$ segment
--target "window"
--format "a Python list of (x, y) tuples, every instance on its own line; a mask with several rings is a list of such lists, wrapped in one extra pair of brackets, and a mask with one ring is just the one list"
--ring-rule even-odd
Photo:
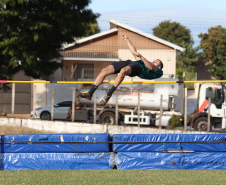
[(221, 95), (222, 97), (221, 93), (221, 89), (214, 89), (210, 87), (206, 89), (206, 99), (207, 101), (210, 96), (211, 100), (211, 103), (215, 104), (218, 109), (221, 108), (222, 102), (223, 104), (222, 100)]
[[(77, 64), (77, 68), (76, 69), (74, 73), (74, 78), (75, 80), (82, 79), (94, 79), (94, 64)], [(75, 66), (76, 64), (74, 64), (74, 68)]]
[(71, 107), (72, 105), (72, 101), (64, 101), (57, 104), (59, 105), (57, 106), (62, 107)]
[(219, 89), (207, 88), (206, 91), (206, 97), (207, 101), (209, 96), (211, 98), (211, 100), (220, 101), (221, 101), (221, 89)]

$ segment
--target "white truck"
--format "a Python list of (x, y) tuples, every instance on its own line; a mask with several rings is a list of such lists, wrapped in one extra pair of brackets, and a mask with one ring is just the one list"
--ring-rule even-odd
[[(208, 98), (211, 97), (210, 115), (211, 129), (213, 125), (216, 128), (226, 129), (226, 110), (225, 89), (225, 85), (205, 84), (199, 84), (198, 95), (197, 107), (194, 112), (188, 115), (187, 124), (191, 126), (196, 130), (201, 131), (206, 131), (207, 129), (208, 109)], [(159, 119), (155, 119), (160, 116), (160, 100), (161, 94), (163, 95), (162, 108), (163, 110), (161, 122), (161, 126), (167, 126), (169, 119), (174, 115), (178, 115), (181, 119), (182, 126), (184, 122), (184, 117), (181, 113), (182, 111), (175, 111), (174, 109), (177, 105), (179, 108), (179, 103), (176, 104), (174, 101), (174, 96), (178, 95), (179, 85), (177, 84), (154, 84), (154, 92), (140, 92), (140, 125), (152, 125), (159, 126)], [(138, 102), (138, 92), (130, 92), (130, 88), (126, 91), (118, 91), (118, 103), (119, 119), (118, 123), (127, 125), (138, 124), (138, 116), (137, 112)], [(97, 106), (97, 114), (99, 117), (99, 122), (105, 124), (115, 124), (115, 111), (116, 97), (115, 92), (105, 108)], [(94, 100), (88, 101), (90, 100), (80, 99), (80, 104), (83, 104), (83, 109), (88, 107), (93, 111), (93, 106)], [(97, 90), (97, 101), (98, 103), (105, 94), (107, 90)], [(180, 109), (181, 110), (183, 109), (183, 103)], [(180, 102), (184, 99), (180, 97)], [(183, 97), (183, 93), (179, 95)], [(89, 89), (83, 89), (85, 91)], [(92, 111), (90, 112), (92, 115)]]
[(189, 124), (195, 129), (193, 130), (205, 131), (207, 130), (208, 116), (208, 111), (209, 109), (208, 104), (209, 104), (208, 100), (209, 96), (211, 98), (210, 113), (211, 129), (213, 125), (216, 128), (226, 129), (226, 111), (225, 90), (225, 86), (223, 85), (205, 84), (201, 84), (199, 85), (198, 98), (198, 104), (196, 109), (193, 113), (188, 116), (188, 124)]
[[(167, 126), (169, 120), (173, 115), (177, 115), (183, 118), (182, 114), (178, 111), (174, 111), (174, 108), (177, 106), (174, 100), (174, 96), (178, 95), (178, 91), (179, 85), (175, 83), (169, 84), (163, 84), (152, 84), (153, 90), (151, 93), (149, 88), (149, 90), (145, 92), (145, 87), (144, 90), (134, 91), (132, 93), (130, 88), (120, 87), (118, 91), (118, 124), (129, 125), (138, 125), (138, 91), (140, 94), (140, 125), (153, 125), (158, 126), (159, 124), (160, 106), (161, 94), (162, 96), (162, 113), (161, 126)], [(97, 115), (99, 119), (99, 123), (108, 124), (115, 124), (115, 118), (116, 96), (116, 91), (104, 108), (97, 105)], [(88, 110), (88, 114), (92, 123), (93, 120), (93, 113), (94, 97), (90, 100), (76, 97), (76, 105), (77, 109), (83, 109)], [(96, 101), (97, 103), (103, 98), (107, 91), (107, 90), (96, 90)], [(81, 89), (80, 92), (84, 91), (88, 91), (88, 89)], [(144, 84), (147, 86), (149, 84)], [(142, 89), (142, 87), (137, 89)]]

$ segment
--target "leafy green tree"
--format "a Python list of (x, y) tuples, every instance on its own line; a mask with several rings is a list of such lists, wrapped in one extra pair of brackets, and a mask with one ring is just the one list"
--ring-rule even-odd
[(169, 119), (168, 124), (168, 128), (174, 129), (172, 128), (179, 127), (181, 125), (179, 116), (175, 115), (174, 115)]
[(212, 75), (221, 79), (225, 79), (226, 77), (226, 29), (221, 26), (216, 26), (218, 27), (210, 27), (212, 28), (208, 29), (208, 33), (203, 33), (199, 34), (199, 38), (201, 38), (201, 42), (200, 46), (203, 51), (203, 57), (204, 57), (212, 62), (209, 66), (211, 75)]
[[(3, 55), (0, 55), (0, 80), (4, 80), (11, 79), (15, 73), (19, 72), (19, 68), (18, 67), (16, 68), (9, 64), (9, 59), (11, 58)], [(6, 84), (2, 84), (2, 87), (0, 83), (0, 90), (3, 89), (5, 91), (10, 90), (10, 87)]]
[[(77, 37), (73, 39), (76, 41), (77, 40), (83, 39), (82, 38), (90, 36), (95, 34), (100, 33), (101, 30), (97, 23), (83, 23), (86, 28), (84, 31), (83, 35), (81, 37)], [(69, 43), (65, 43), (63, 44), (67, 44)]]
[(6, 80), (11, 78), (16, 73), (21, 70), (25, 72), (25, 75), (35, 78), (40, 78), (41, 76), (53, 74), (58, 68), (62, 67), (62, 64), (50, 60), (60, 57), (59, 51), (62, 47), (63, 43), (72, 43), (76, 37), (82, 37), (87, 30), (89, 30), (91, 26), (86, 26), (89, 25), (95, 24), (99, 14), (95, 14), (92, 10), (86, 7), (91, 3), (91, 0), (32, 0), (1, 0), (0, 3), (1, 8), (0, 11), (0, 76), (1, 80)]
[(200, 56), (200, 52), (199, 54), (198, 52), (200, 48), (199, 46), (195, 47), (193, 47), (194, 43), (193, 39), (189, 44), (190, 45), (186, 45), (183, 40), (180, 44), (180, 46), (181, 46), (186, 49), (185, 51), (180, 54), (177, 58), (177, 68), (181, 68), (185, 70), (186, 71), (191, 71), (195, 69), (195, 68), (192, 64), (192, 63), (197, 61), (199, 56)]
[(190, 34), (191, 31), (184, 26), (182, 25), (178, 22), (171, 22), (170, 20), (166, 20), (164, 21), (159, 23), (158, 26), (154, 27), (152, 30), (153, 30), (153, 34), (158, 37), (170, 42), (177, 43), (178, 45), (182, 43), (186, 46), (190, 44), (192, 40), (192, 38)]
[(101, 30), (97, 23), (91, 23), (87, 25), (87, 29), (85, 31), (84, 35), (82, 36), (86, 37), (99, 33)]
[(193, 47), (194, 43), (190, 33), (191, 33), (190, 29), (189, 29), (182, 25), (178, 22), (172, 22), (169, 20), (165, 20), (165, 21), (158, 23), (160, 24), (151, 30), (153, 30), (153, 34), (158, 37), (163, 39), (180, 46), (186, 49), (178, 58), (177, 56), (177, 68), (176, 72), (180, 79), (182, 76), (183, 72), (188, 71), (188, 72), (193, 71), (195, 67), (191, 63), (196, 62), (200, 54), (198, 53), (199, 47)]

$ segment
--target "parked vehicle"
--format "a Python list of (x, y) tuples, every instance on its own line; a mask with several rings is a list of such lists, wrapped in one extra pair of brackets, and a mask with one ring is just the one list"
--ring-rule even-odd
[[(68, 112), (70, 108), (72, 105), (72, 100), (66, 100), (55, 104), (54, 107), (54, 115), (53, 119), (65, 120), (68, 114)], [(42, 120), (50, 120), (51, 118), (51, 106), (43, 106), (45, 107), (40, 107), (35, 109), (35, 118), (38, 118)], [(31, 116), (33, 116), (33, 111), (31, 111)]]
[[(208, 123), (208, 113), (209, 109), (208, 104), (208, 98), (211, 97), (210, 113), (211, 129), (213, 125), (215, 129), (216, 128), (226, 129), (226, 106), (225, 91), (226, 87), (224, 85), (204, 84), (200, 84), (198, 94), (198, 102), (196, 110), (192, 114), (188, 115), (188, 125), (191, 125), (195, 130), (202, 131), (206, 131)], [(169, 119), (174, 115), (178, 115), (181, 119), (181, 123), (184, 124), (184, 119), (183, 115), (179, 112), (174, 111), (174, 107), (179, 105), (174, 104), (174, 96), (178, 91), (178, 86), (170, 84), (155, 84), (154, 91), (153, 93), (146, 93), (140, 92), (140, 110), (141, 108), (140, 123), (142, 125), (152, 125), (159, 126), (160, 104), (160, 95), (163, 95), (162, 105), (163, 111), (161, 121), (161, 126), (167, 126)], [(138, 124), (138, 120), (137, 109), (138, 102), (137, 93), (123, 92), (118, 91), (118, 99), (119, 123), (128, 124)], [(97, 113), (100, 119), (99, 120), (100, 123), (109, 124), (115, 124), (115, 108), (116, 98), (114, 93), (113, 96), (108, 103), (106, 107), (97, 109)], [(104, 96), (106, 92), (100, 89), (97, 93), (97, 103)], [(84, 99), (80, 99), (80, 103), (87, 106), (93, 104), (93, 100), (89, 101)]]
[[(168, 126), (168, 121), (173, 115), (177, 115), (182, 117), (182, 113), (174, 111), (174, 107), (180, 105), (176, 105), (174, 101), (174, 95), (178, 95), (178, 84), (173, 84), (154, 84), (153, 92), (147, 91), (139, 91), (140, 95), (140, 125), (154, 125), (158, 126), (159, 122), (158, 118), (160, 114), (160, 109), (161, 95), (163, 95), (162, 104), (162, 110), (163, 110), (161, 122), (161, 126)], [(131, 92), (130, 89), (124, 89), (124, 91), (118, 91), (118, 99), (116, 100), (116, 93), (115, 91), (107, 104), (103, 107), (97, 105), (96, 110), (97, 116), (99, 119), (99, 123), (106, 124), (116, 124), (115, 117), (115, 111), (116, 101), (118, 102), (118, 124), (129, 125), (138, 125), (138, 92)], [(94, 117), (93, 113), (94, 97), (90, 100), (85, 99), (76, 97), (76, 107), (82, 110), (88, 110), (88, 117), (90, 122), (93, 122), (93, 117)], [(107, 91), (108, 90), (97, 90), (96, 93), (97, 95), (96, 100), (97, 104), (103, 98)], [(82, 89), (81, 92), (89, 90), (87, 89)], [(76, 115), (74, 120), (77, 120)]]
[(225, 87), (224, 85), (204, 84), (200, 84), (198, 96), (198, 103), (197, 108), (193, 113), (188, 116), (188, 123), (195, 129), (193, 130), (205, 131), (207, 130), (208, 116), (209, 107), (208, 106), (209, 102), (208, 100), (209, 96), (211, 98), (210, 113), (210, 118), (211, 124), (210, 129), (213, 125), (216, 128), (226, 129), (226, 112), (225, 91)]

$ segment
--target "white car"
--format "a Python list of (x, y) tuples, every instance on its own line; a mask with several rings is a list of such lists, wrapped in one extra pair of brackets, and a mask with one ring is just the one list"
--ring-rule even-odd
[[(61, 102), (60, 102), (54, 105), (54, 115), (53, 119), (57, 119), (66, 120), (67, 115), (69, 110), (72, 105), (72, 100), (66, 100)], [(40, 107), (35, 109), (35, 118), (37, 118), (43, 120), (50, 120), (51, 118), (51, 106), (43, 106), (45, 107)], [(33, 111), (31, 111), (31, 115), (33, 118)]]

